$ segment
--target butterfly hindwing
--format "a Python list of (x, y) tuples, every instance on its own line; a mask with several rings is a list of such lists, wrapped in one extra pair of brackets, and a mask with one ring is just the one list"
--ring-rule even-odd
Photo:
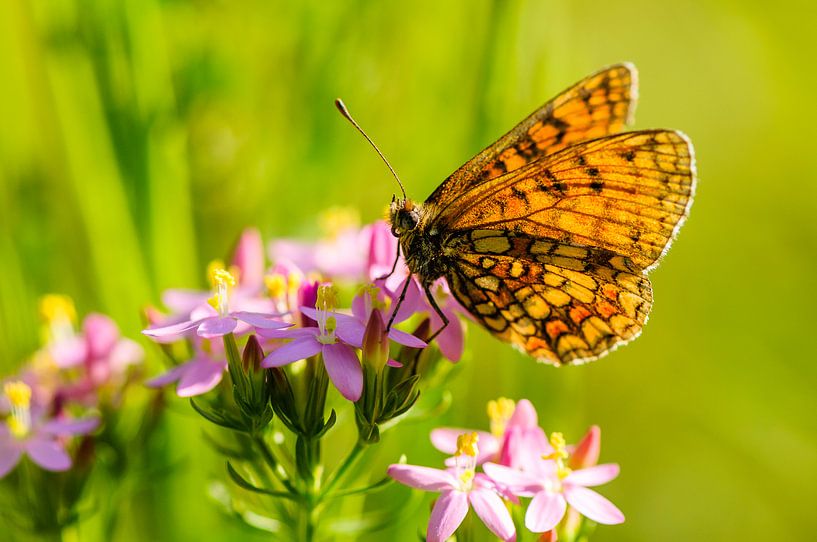
[(583, 79), (534, 112), (509, 132), (470, 160), (444, 181), (427, 200), (443, 207), (473, 186), (492, 179), (578, 142), (619, 132), (632, 117), (637, 93), (637, 78), (634, 65), (624, 63), (607, 67)]
[(452, 239), (450, 244), (457, 249), (457, 258), (447, 277), (453, 295), (483, 326), (501, 339), (514, 345), (535, 358), (557, 364), (597, 358), (618, 345), (636, 337), (646, 321), (652, 302), (652, 291), (649, 281), (630, 260), (606, 250), (551, 242), (501, 230), (472, 230)]

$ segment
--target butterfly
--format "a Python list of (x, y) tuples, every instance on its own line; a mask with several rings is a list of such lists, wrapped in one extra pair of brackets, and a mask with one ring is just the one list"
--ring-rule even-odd
[(639, 335), (648, 318), (653, 300), (652, 285), (645, 274), (655, 267), (668, 248), (688, 214), (695, 190), (696, 176), (692, 143), (682, 132), (662, 129), (620, 132), (632, 119), (637, 96), (637, 73), (634, 65), (623, 63), (604, 68), (573, 85), (532, 114), (449, 176), (422, 205), (405, 197), (392, 200), (388, 218), (410, 272), (418, 279), (445, 326), (448, 322), (431, 294), (432, 283), (444, 276), (454, 297), (486, 330), (537, 359), (557, 365), (583, 362), (598, 358)]

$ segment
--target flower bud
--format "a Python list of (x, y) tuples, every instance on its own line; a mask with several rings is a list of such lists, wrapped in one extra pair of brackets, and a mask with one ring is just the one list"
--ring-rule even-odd
[(601, 436), (599, 426), (593, 424), (581, 441), (577, 444), (569, 460), (569, 466), (573, 469), (581, 469), (596, 465), (598, 461), (600, 453), (600, 440)]
[(375, 373), (380, 373), (389, 361), (389, 339), (385, 329), (385, 324), (379, 310), (372, 310), (365, 329), (363, 340), (363, 364), (373, 369)]

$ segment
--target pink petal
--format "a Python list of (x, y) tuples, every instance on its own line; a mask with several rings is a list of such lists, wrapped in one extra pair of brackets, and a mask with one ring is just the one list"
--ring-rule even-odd
[(583, 486), (596, 486), (604, 484), (612, 480), (618, 476), (620, 469), (618, 464), (603, 464), (573, 471), (563, 480), (567, 483)]
[(532, 499), (528, 507), (525, 519), (525, 524), (528, 529), (535, 533), (539, 533), (549, 531), (557, 525), (564, 515), (566, 511), (566, 504), (565, 499), (560, 493), (551, 493), (547, 491), (540, 491)]
[(493, 463), (485, 463), (483, 466), (483, 471), (492, 481), (501, 486), (507, 487), (512, 493), (521, 496), (532, 496), (542, 489), (542, 482), (532, 474)]
[(497, 452), (499, 444), (496, 438), (490, 433), (482, 431), (475, 431), (471, 429), (455, 428), (438, 428), (431, 431), (430, 438), (433, 446), (442, 452), (451, 455), (455, 454), (457, 450), (457, 438), (461, 435), (467, 433), (477, 433), (478, 437), (478, 447), (482, 457), (483, 451), (487, 451), (490, 455)]
[(113, 348), (117, 342), (120, 336), (119, 329), (112, 319), (102, 314), (92, 313), (87, 316), (83, 322), (83, 332), (87, 342), (90, 357), (102, 357), (107, 355)]
[(191, 311), (190, 315), (190, 319), (195, 321), (198, 320), (203, 320), (207, 318), (212, 318), (220, 316), (218, 312), (213, 306), (206, 302), (197, 306)]
[[(397, 314), (394, 320), (395, 324), (405, 321), (419, 311), (425, 303), (425, 294), (420, 288), (416, 280), (411, 276), (407, 276), (405, 280), (411, 281), (402, 304), (397, 309)], [(391, 307), (396, 307), (396, 303), (399, 298), (399, 295), (405, 285), (405, 281), (402, 281), (397, 289), (395, 289), (394, 302)]]
[(595, 425), (590, 427), (587, 433), (576, 447), (570, 457), (569, 462), (570, 467), (574, 469), (580, 469), (598, 464), (600, 452), (600, 442), (601, 434), (599, 426)]
[(223, 336), (231, 332), (236, 329), (237, 323), (236, 319), (229, 317), (213, 317), (203, 320), (197, 330), (197, 335), (204, 338), (214, 338)]
[(353, 316), (356, 320), (361, 321), (368, 321), (368, 316), (366, 313), (364, 296), (368, 296), (367, 292), (360, 295), (356, 295), (353, 299), (351, 307)]
[(78, 336), (73, 336), (56, 342), (48, 348), (49, 353), (58, 367), (63, 368), (68, 368), (76, 366), (83, 363), (88, 355), (88, 350), (86, 341), (82, 338)]
[(100, 422), (99, 418), (83, 418), (81, 419), (55, 419), (45, 423), (40, 428), (40, 432), (50, 435), (59, 436), (67, 436), (91, 433), (99, 426)]
[(0, 478), (2, 478), (12, 470), (18, 463), (22, 455), (22, 450), (10, 440), (0, 439)]
[(515, 468), (529, 469), (533, 466), (541, 466), (542, 462), (541, 458), (552, 451), (543, 430), (537, 427), (532, 429), (522, 429), (516, 428), (506, 431), (504, 445), (500, 457), (500, 463)]
[(592, 520), (602, 524), (619, 524), (625, 521), (624, 515), (616, 506), (604, 497), (592, 490), (579, 486), (565, 485), (564, 492), (568, 503), (579, 512), (583, 515)]
[(461, 524), (467, 514), (469, 506), (466, 494), (460, 491), (446, 491), (441, 494), (434, 505), (429, 521), (427, 533), (427, 542), (445, 542), (456, 530)]
[(310, 327), (306, 328), (294, 327), (281, 330), (267, 329), (261, 328), (257, 329), (257, 334), (268, 339), (293, 339), (307, 337), (312, 337), (313, 339), (319, 335), (319, 332), (317, 328)]
[(176, 391), (179, 397), (189, 397), (199, 395), (207, 392), (211, 390), (222, 380), (223, 374), (227, 367), (227, 363), (222, 361), (201, 360), (197, 360), (187, 364), (185, 369), (179, 381)]
[(361, 348), (365, 331), (365, 325), (356, 319), (348, 316), (341, 318), (342, 315), (335, 315), (337, 324), (336, 331), (336, 335), (344, 342), (357, 348)]
[(388, 366), (398, 368), (403, 367), (402, 363), (398, 361), (393, 359), (389, 359), (387, 363)]
[(401, 464), (394, 464), (389, 466), (388, 471), (388, 475), (400, 483), (418, 489), (426, 491), (441, 491), (454, 488), (457, 484), (456, 478), (449, 471), (421, 466)]
[[(454, 311), (444, 308), (443, 312), (449, 320), (449, 324), (440, 334), (436, 339), (437, 344), (441, 352), (445, 358), (453, 362), (457, 362), (460, 360), (464, 350), (464, 327)], [(443, 323), (435, 314), (432, 318), (432, 332), (439, 328)]]
[(157, 388), (162, 387), (179, 379), (185, 370), (187, 364), (183, 364), (175, 367), (156, 377), (145, 382), (146, 387)]
[(503, 501), (494, 491), (486, 489), (474, 489), (469, 494), (469, 500), (475, 512), (480, 518), (489, 530), (501, 539), (506, 541), (511, 540), (515, 537), (515, 529), (513, 521), (509, 512)]
[(323, 350), (324, 364), (330, 379), (343, 396), (349, 400), (356, 401), (360, 398), (363, 387), (363, 372), (359, 361), (353, 350), (349, 346), (339, 343), (324, 346)]
[(188, 320), (179, 323), (166, 326), (154, 327), (149, 328), (142, 331), (143, 334), (150, 337), (165, 338), (179, 338), (186, 332), (198, 326), (201, 322), (201, 320)]
[(237, 312), (232, 312), (231, 315), (232, 316), (255, 327), (260, 328), (274, 330), (288, 328), (293, 325), (277, 319), (279, 316), (267, 314), (242, 311)]
[(144, 349), (137, 343), (129, 339), (121, 339), (114, 347), (110, 355), (109, 362), (112, 370), (117, 374), (121, 374), (127, 367), (141, 362), (144, 357)]
[(211, 294), (200, 290), (178, 289), (170, 289), (164, 291), (161, 298), (164, 305), (173, 312), (180, 313), (188, 313), (196, 306), (206, 302)]
[(63, 471), (68, 470), (71, 466), (71, 459), (62, 447), (56, 441), (39, 438), (33, 438), (25, 443), (25, 447), (26, 451), (33, 461), (44, 469), (51, 471)]
[(425, 348), (428, 344), (415, 336), (400, 330), (392, 328), (389, 333), (389, 338), (399, 344), (414, 348)]
[(252, 291), (256, 291), (263, 286), (264, 271), (265, 267), (264, 247), (260, 232), (257, 228), (246, 228), (243, 232), (236, 247), (233, 259), (233, 264), (239, 268), (239, 280), (241, 285)]
[(280, 240), (272, 242), (268, 245), (268, 249), (270, 257), (277, 265), (286, 264), (290, 264), (302, 270), (306, 273), (316, 270), (315, 254), (315, 250), (313, 245), (290, 240)]
[(508, 428), (516, 427), (528, 429), (537, 427), (538, 423), (538, 417), (535, 409), (531, 402), (527, 399), (518, 400), (513, 414), (508, 422)]
[(265, 357), (261, 365), (266, 368), (275, 367), (279, 367), (296, 361), (314, 356), (321, 352), (322, 346), (316, 339), (315, 336), (311, 335), (305, 337), (296, 339), (278, 348)]

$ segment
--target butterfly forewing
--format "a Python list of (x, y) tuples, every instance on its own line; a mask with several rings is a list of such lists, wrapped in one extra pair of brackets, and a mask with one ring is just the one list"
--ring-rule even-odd
[(444, 207), (473, 186), (489, 180), (578, 142), (619, 132), (632, 117), (637, 93), (637, 81), (635, 67), (630, 64), (616, 64), (589, 76), (565, 91), (536, 111), (501, 138), (470, 160), (441, 184), (428, 200)]
[(501, 339), (511, 343), (534, 357), (557, 364), (596, 358), (620, 343), (626, 342), (637, 336), (646, 320), (652, 303), (652, 292), (650, 282), (630, 260), (607, 250), (548, 241), (515, 232), (498, 230), (473, 230), (451, 239), (450, 245), (458, 254), (448, 278), (452, 293), (486, 328)]
[(439, 229), (455, 232), (482, 229), (510, 230), (567, 244), (602, 248), (630, 258), (633, 264), (643, 271), (653, 265), (664, 252), (687, 213), (694, 191), (694, 166), (690, 143), (682, 134), (672, 131), (654, 130), (618, 134), (578, 144), (472, 188), (442, 214), (434, 215), (433, 207), (428, 209), (430, 223)]

